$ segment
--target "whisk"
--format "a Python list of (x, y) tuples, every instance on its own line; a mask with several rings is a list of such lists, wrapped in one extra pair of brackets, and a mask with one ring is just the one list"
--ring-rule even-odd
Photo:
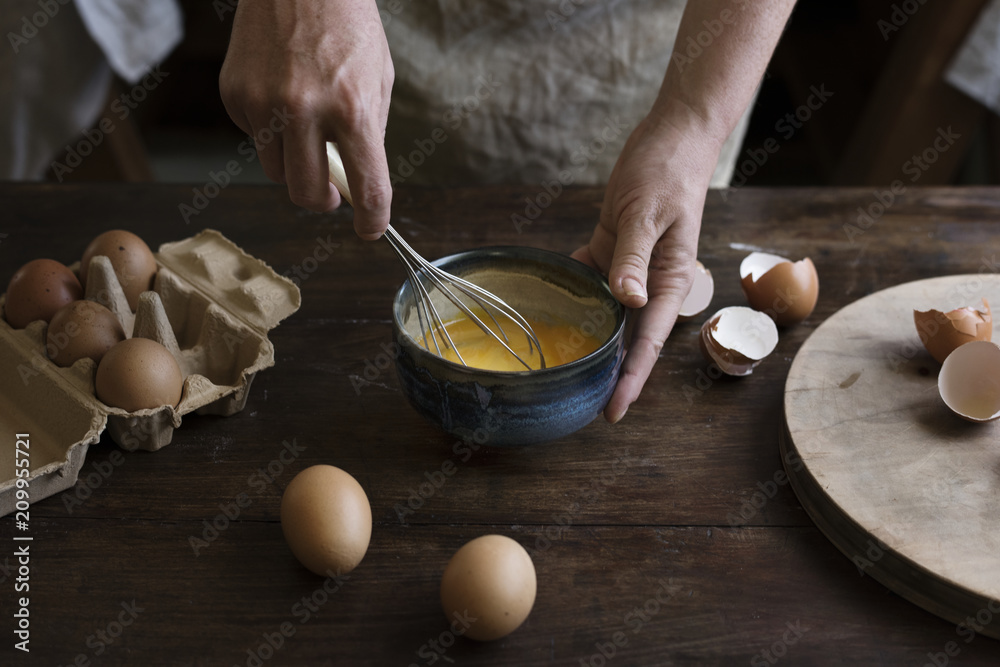
[[(406, 269), (415, 297), (416, 308), (424, 346), (429, 351), (432, 343), (439, 357), (443, 355), (440, 347), (451, 348), (463, 365), (468, 366), (452, 339), (436, 307), (425, 282), (420, 279), (420, 274), (424, 275), (429, 283), (481, 329), (501, 345), (528, 370), (534, 369), (509, 346), (510, 339), (497, 318), (505, 319), (521, 330), (527, 337), (529, 358), (533, 350), (538, 352), (540, 370), (546, 367), (538, 337), (526, 319), (496, 295), (470, 282), (442, 270), (423, 258), (389, 224), (384, 235)], [(354, 205), (337, 144), (327, 142), (327, 153), (331, 180), (346, 200)], [(489, 327), (469, 306), (459, 293), (478, 306), (496, 327), (496, 331)]]

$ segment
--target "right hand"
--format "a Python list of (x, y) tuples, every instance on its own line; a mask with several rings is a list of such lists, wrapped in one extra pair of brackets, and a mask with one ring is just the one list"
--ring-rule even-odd
[(240, 128), (254, 138), (263, 169), (270, 180), (287, 184), (290, 199), (297, 205), (318, 212), (333, 210), (341, 203), (340, 195), (330, 182), (325, 141), (338, 142), (354, 201), (356, 233), (366, 240), (378, 239), (388, 225), (392, 193), (384, 141), (394, 70), (375, 0), (241, 0), (236, 11), (229, 48), (220, 75), (220, 92), (228, 114)]

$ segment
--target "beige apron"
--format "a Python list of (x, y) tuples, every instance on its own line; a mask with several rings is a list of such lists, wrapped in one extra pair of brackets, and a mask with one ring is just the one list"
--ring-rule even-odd
[[(386, 144), (394, 184), (544, 183), (563, 176), (579, 184), (604, 184), (628, 136), (652, 106), (665, 72), (686, 0), (378, 0), (396, 74)], [(725, 146), (711, 185), (728, 186), (750, 113), (746, 113)]]

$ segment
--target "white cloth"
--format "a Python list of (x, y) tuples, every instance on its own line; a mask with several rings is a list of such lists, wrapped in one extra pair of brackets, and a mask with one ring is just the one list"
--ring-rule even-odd
[(176, 0), (76, 0), (78, 10), (92, 38), (102, 49), (113, 70), (126, 81), (134, 84), (155, 65), (163, 60), (183, 38), (183, 20), (180, 8)]
[[(652, 106), (666, 71), (686, 0), (606, 0), (599, 2), (538, 2), (534, 0), (435, 0), (378, 0), (396, 74), (386, 141), (390, 169), (396, 182), (431, 184), (478, 183), (541, 183), (569, 175), (575, 184), (605, 183), (627, 137)], [(748, 111), (726, 145), (711, 185), (728, 186), (747, 125)]]
[(995, 112), (1000, 114), (1000, 0), (992, 0), (983, 10), (947, 69), (945, 77), (950, 84)]
[(0, 179), (37, 180), (43, 178), (55, 155), (83, 131), (92, 127), (106, 104), (113, 71), (133, 83), (170, 51), (182, 37), (181, 15), (176, 0), (55, 0), (43, 3), (36, 0), (4, 0), (0, 5), (0, 32), (7, 43), (0, 50)]

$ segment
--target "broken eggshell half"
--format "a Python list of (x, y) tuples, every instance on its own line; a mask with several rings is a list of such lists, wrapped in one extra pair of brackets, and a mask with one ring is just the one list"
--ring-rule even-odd
[(711, 273), (700, 261), (696, 261), (694, 276), (690, 289), (678, 313), (678, 321), (686, 321), (698, 316), (708, 308), (714, 295), (714, 281)]
[(722, 309), (709, 318), (702, 327), (700, 335), (701, 350), (706, 359), (715, 363), (723, 373), (733, 376), (745, 376), (751, 374), (754, 368), (775, 349), (778, 339), (777, 328), (773, 320), (767, 315), (747, 307), (733, 306)]
[(992, 334), (992, 321), (990, 308), (987, 300), (983, 297), (981, 310), (971, 307), (960, 308), (944, 313), (937, 310), (920, 311), (914, 310), (914, 321), (921, 341), (930, 354), (940, 363), (944, 363), (947, 357), (960, 346), (975, 341), (990, 341)]
[(940, 395), (945, 404), (958, 415), (971, 422), (987, 422), (1000, 418), (1000, 346), (989, 341), (972, 341), (957, 348), (945, 359), (938, 377), (938, 386)]
[(754, 251), (742, 261), (740, 266), (741, 286), (745, 296), (751, 307), (768, 315), (780, 326), (788, 326), (803, 321), (812, 313), (818, 300), (819, 280), (815, 267), (808, 257), (794, 263), (781, 256)]

